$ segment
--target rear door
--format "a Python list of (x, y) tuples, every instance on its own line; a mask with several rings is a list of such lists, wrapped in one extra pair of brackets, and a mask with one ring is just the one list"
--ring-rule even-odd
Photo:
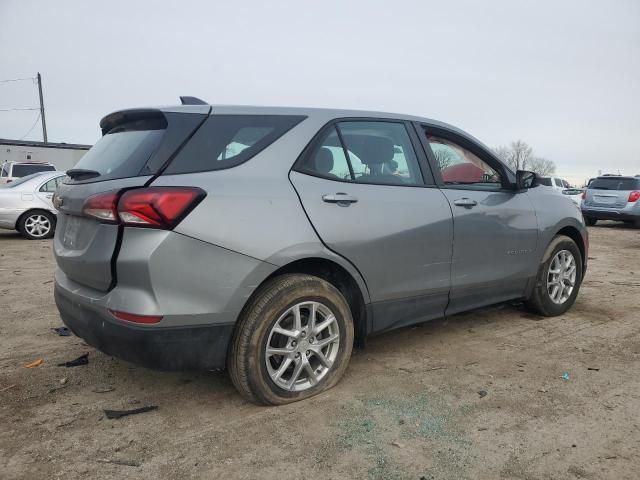
[(206, 118), (210, 106), (197, 111), (188, 113), (154, 110), (130, 110), (111, 114), (101, 121), (103, 136), (69, 173), (70, 177), (59, 186), (54, 203), (59, 212), (54, 242), (54, 251), (58, 266), (69, 278), (81, 284), (102, 291), (108, 290), (115, 282), (111, 266), (121, 233), (118, 225), (102, 223), (83, 215), (83, 208), (87, 199), (98, 194), (143, 186), (149, 182)]
[(595, 179), (589, 186), (586, 195), (585, 202), (585, 206), (606, 209), (618, 209), (626, 207), (631, 192), (640, 189), (640, 180), (633, 178), (612, 176), (610, 177), (600, 177)]
[(526, 191), (518, 192), (508, 188), (508, 173), (503, 165), (472, 141), (456, 133), (445, 129), (423, 126), (423, 135), (436, 178), (451, 206), (453, 213), (454, 232), (450, 299), (447, 314), (454, 313), (519, 297), (523, 294), (527, 281), (535, 271), (534, 254), (537, 247), (538, 231), (535, 210)]
[(451, 210), (441, 191), (435, 186), (430, 172), (420, 168), (415, 146), (419, 144), (412, 126), (401, 121), (363, 119), (340, 121), (325, 127), (299, 160), (290, 178), (314, 227), (327, 247), (349, 260), (361, 273), (368, 287), (373, 304), (374, 332), (442, 316), (448, 300), (452, 234)]

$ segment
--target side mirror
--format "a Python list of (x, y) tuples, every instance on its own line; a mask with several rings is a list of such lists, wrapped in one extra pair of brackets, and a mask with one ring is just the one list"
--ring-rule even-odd
[(516, 186), (518, 190), (520, 190), (532, 188), (538, 185), (538, 178), (536, 173), (534, 172), (523, 170), (518, 170), (516, 173)]

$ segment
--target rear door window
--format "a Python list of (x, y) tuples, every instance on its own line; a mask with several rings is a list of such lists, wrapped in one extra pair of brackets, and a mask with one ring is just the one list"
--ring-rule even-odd
[(596, 179), (588, 185), (590, 189), (603, 190), (621, 190), (623, 191), (640, 189), (640, 180), (633, 178), (605, 177)]
[(164, 174), (178, 174), (217, 170), (230, 168), (245, 162), (270, 145), (285, 133), (303, 120), (305, 116), (273, 115), (211, 115), (165, 170)]
[(12, 177), (23, 177), (35, 173), (47, 171), (55, 171), (55, 167), (50, 165), (24, 164), (13, 164)]

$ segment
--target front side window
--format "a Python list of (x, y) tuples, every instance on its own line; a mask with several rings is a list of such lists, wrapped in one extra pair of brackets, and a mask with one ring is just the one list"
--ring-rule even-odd
[(475, 154), (451, 141), (434, 135), (427, 135), (428, 142), (434, 155), (444, 183), (446, 185), (472, 185), (494, 189), (502, 186), (502, 180), (500, 174)]
[(422, 185), (423, 181), (416, 156), (404, 123), (376, 121), (346, 121), (337, 123), (327, 130), (319, 144), (298, 168), (304, 172), (329, 178), (360, 183), (394, 185)]

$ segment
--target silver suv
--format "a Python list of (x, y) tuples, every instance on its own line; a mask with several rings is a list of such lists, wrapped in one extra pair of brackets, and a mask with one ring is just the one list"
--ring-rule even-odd
[(405, 115), (340, 110), (187, 105), (173, 108), (127, 110), (110, 114), (101, 121), (103, 138), (79, 161), (53, 200), (60, 213), (53, 246), (58, 266), (55, 276), (55, 296), (63, 321), (73, 332), (103, 352), (156, 369), (227, 369), (236, 387), (248, 400), (263, 404), (282, 404), (309, 397), (335, 385), (346, 369), (354, 344), (362, 346), (369, 335), (496, 303), (522, 299), (536, 312), (549, 316), (563, 314), (575, 301), (586, 268), (588, 239), (580, 210), (567, 198), (537, 186), (535, 173), (513, 172), (472, 136), (444, 123)]
[(609, 175), (595, 178), (589, 184), (583, 196), (582, 211), (587, 225), (595, 225), (598, 220), (617, 220), (627, 222), (640, 229), (640, 177)]

